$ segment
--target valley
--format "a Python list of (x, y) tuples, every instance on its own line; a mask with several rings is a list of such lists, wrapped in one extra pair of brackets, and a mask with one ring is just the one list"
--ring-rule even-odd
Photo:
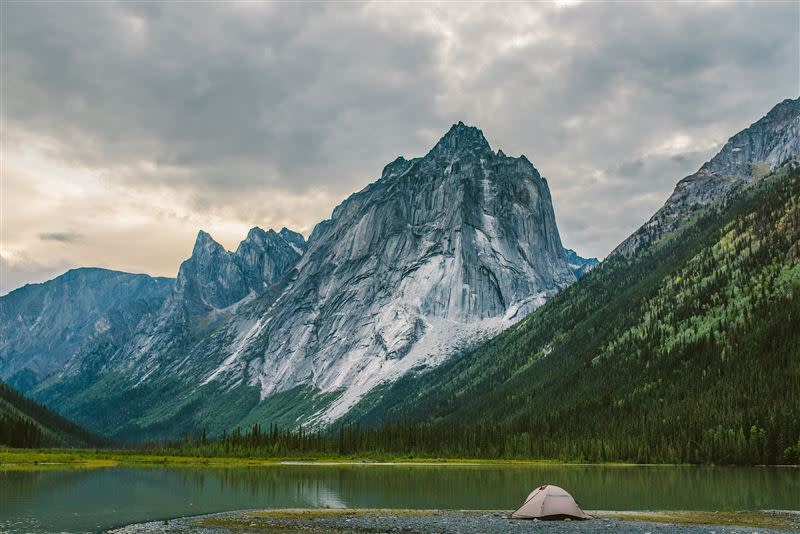
[(252, 534), (261, 533), (556, 534), (800, 534), (800, 0), (740, 0), (691, 2), (587, 0), (481, 1), (335, 1), (0, 0), (0, 534)]

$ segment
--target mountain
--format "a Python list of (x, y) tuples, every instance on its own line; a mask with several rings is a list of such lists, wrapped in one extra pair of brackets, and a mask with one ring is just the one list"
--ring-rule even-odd
[(394, 380), (412, 368), (433, 366), (475, 339), (476, 332), (494, 333), (544, 302), (546, 298), (575, 281), (559, 238), (547, 183), (525, 157), (513, 158), (493, 152), (480, 130), (460, 123), (453, 126), (426, 156), (409, 160), (400, 157), (385, 167), (380, 179), (338, 205), (330, 219), (319, 224), (309, 238), (309, 248), (296, 267), (297, 273), (280, 297), (280, 304), (271, 306), (265, 317), (223, 350), (231, 356), (206, 379), (230, 385), (242, 380), (259, 387), (262, 398), (300, 386), (338, 395), (332, 404), (318, 415), (321, 421), (329, 421), (345, 413), (363, 394), (382, 382)]
[(28, 399), (0, 380), (0, 446), (21, 447), (89, 447), (108, 446), (108, 441), (87, 431), (46, 408)]
[[(433, 367), (512, 324), (576, 280), (577, 256), (569, 256), (560, 241), (547, 182), (524, 155), (516, 158), (492, 150), (480, 130), (458, 122), (425, 156), (408, 160), (400, 157), (386, 166), (378, 180), (341, 202), (329, 219), (318, 224), (305, 244), (297, 233), (252, 231), (235, 252), (228, 252), (201, 231), (191, 258), (182, 265), (173, 291), (160, 312), (127, 343), (74, 356), (60, 374), (37, 388), (34, 396), (93, 429), (129, 439), (176, 435), (205, 426), (213, 434), (255, 422), (324, 424), (342, 416), (371, 390), (392, 382), (411, 371)], [(270, 251), (256, 262), (251, 249)]]
[(170, 339), (194, 334), (198, 331), (197, 320), (247, 298), (262, 293), (298, 260), (306, 246), (303, 236), (285, 228), (278, 232), (253, 227), (234, 253), (226, 251), (205, 232), (199, 233), (191, 258), (181, 265), (177, 279), (161, 278), (93, 268), (74, 269), (48, 282), (24, 286), (0, 298), (0, 376), (22, 391), (34, 391), (38, 386), (45, 387), (65, 375), (78, 375), (86, 371), (86, 366), (106, 365), (102, 358), (120, 358), (124, 347), (142, 340), (142, 334), (153, 336), (159, 333)]
[(306, 245), (303, 236), (285, 228), (278, 233), (271, 229), (266, 231), (254, 226), (248, 233), (235, 252), (229, 252), (204, 231), (199, 232), (190, 258), (181, 264), (170, 304), (179, 308), (190, 317), (229, 307), (249, 296), (263, 293), (282, 275), (295, 264), (303, 253)]
[[(793, 463), (800, 461), (800, 303), (800, 168), (796, 126), (800, 107), (795, 101), (781, 103), (767, 117), (782, 117), (765, 136), (763, 120), (731, 139), (735, 149), (742, 139), (757, 139), (779, 157), (764, 162), (761, 149), (750, 152), (760, 163), (785, 162), (766, 174), (750, 175), (727, 186), (709, 190), (687, 218), (649, 240), (639, 241), (631, 254), (614, 254), (548, 303), (494, 339), (430, 371), (410, 374), (390, 386), (375, 390), (348, 414), (348, 419), (366, 425), (398, 421), (430, 424), (441, 440), (438, 449), (456, 455), (509, 456), (650, 462)], [(748, 169), (729, 145), (703, 169)]]
[(565, 251), (569, 267), (573, 272), (577, 278), (579, 278), (586, 274), (601, 263), (597, 258), (581, 258), (573, 249), (565, 249)]
[[(217, 343), (226, 341), (217, 337), (225, 332), (219, 328), (231, 323), (234, 329), (247, 323), (253, 313), (238, 315), (250, 304), (259, 301), (259, 297), (272, 295), (271, 290), (296, 264), (303, 254), (307, 245), (302, 235), (284, 228), (279, 232), (253, 227), (234, 252), (228, 251), (206, 232), (199, 231), (190, 258), (181, 264), (173, 291), (157, 314), (141, 325), (138, 332), (125, 344), (78, 356), (66, 366), (64, 375), (77, 377), (81, 383), (93, 376), (112, 375), (123, 379), (115, 387), (122, 388), (117, 394), (139, 386), (160, 374), (171, 378), (174, 374), (184, 375), (187, 385), (196, 386), (210, 364), (221, 361)], [(155, 398), (149, 408), (160, 409), (162, 400)], [(92, 409), (88, 408), (87, 424), (91, 424)], [(125, 423), (115, 419), (116, 424)]]
[(662, 208), (653, 215), (651, 219), (618, 246), (613, 253), (631, 255), (643, 246), (653, 242), (676, 227), (679, 223), (692, 215), (692, 211), (736, 190), (738, 186), (761, 178), (800, 152), (800, 99), (786, 99), (777, 105), (758, 121), (729, 139), (720, 152), (695, 173), (681, 180)]
[(122, 343), (136, 331), (141, 321), (158, 310), (172, 289), (173, 280), (95, 268), (73, 269), (49, 282), (26, 285), (0, 298), (0, 377), (23, 391), (28, 390), (47, 376), (63, 369), (72, 356), (81, 353), (102, 342)]

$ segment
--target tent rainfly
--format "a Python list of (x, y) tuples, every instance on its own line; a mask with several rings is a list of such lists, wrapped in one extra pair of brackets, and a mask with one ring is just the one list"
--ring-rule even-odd
[(579, 508), (572, 496), (560, 487), (549, 485), (543, 485), (532, 492), (521, 506), (510, 515), (511, 519), (538, 519), (542, 520), (575, 519), (582, 520), (592, 518)]

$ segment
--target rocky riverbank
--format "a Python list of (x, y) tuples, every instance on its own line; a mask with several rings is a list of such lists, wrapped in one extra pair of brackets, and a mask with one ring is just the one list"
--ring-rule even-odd
[(601, 533), (617, 532), (643, 534), (660, 534), (675, 533), (688, 534), (759, 533), (800, 532), (800, 515), (796, 512), (748, 512), (726, 513), (691, 512), (591, 512), (595, 519), (586, 521), (529, 521), (509, 520), (505, 511), (364, 510), (265, 510), (261, 511), (240, 511), (137, 524), (110, 531), (115, 534), (202, 534), (257, 533), (285, 533), (304, 532), (316, 534), (404, 532), (417, 533), (459, 534), (498, 532), (531, 533)]

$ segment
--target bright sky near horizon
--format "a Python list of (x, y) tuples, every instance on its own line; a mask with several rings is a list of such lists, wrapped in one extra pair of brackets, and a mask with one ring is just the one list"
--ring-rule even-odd
[(0, 4), (2, 227), (0, 243), (0, 295), (28, 282), (44, 281), (76, 266), (97, 266), (173, 277), (201, 228), (232, 249), (252, 227), (289, 227), (307, 235), (346, 196), (378, 178), (384, 165), (399, 156), (422, 156), (458, 120), (481, 128), (493, 148), (514, 156), (525, 154), (548, 180), (563, 242), (585, 256), (603, 256), (661, 206), (678, 180), (693, 172), (732, 135), (758, 119), (779, 101), (800, 96), (800, 2), (608, 3), (565, 1), (549, 3), (354, 3), (20, 2), (3, 0)]

